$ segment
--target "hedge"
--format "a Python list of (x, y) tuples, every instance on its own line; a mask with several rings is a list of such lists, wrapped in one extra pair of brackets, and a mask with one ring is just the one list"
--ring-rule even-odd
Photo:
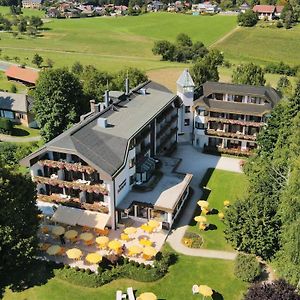
[(6, 118), (0, 118), (0, 133), (8, 134), (12, 134), (13, 128), (14, 125), (12, 121)]
[(156, 255), (153, 267), (149, 265), (141, 264), (134, 261), (128, 261), (128, 259), (121, 258), (112, 266), (105, 261), (99, 265), (98, 274), (92, 273), (88, 268), (87, 270), (76, 268), (71, 268), (67, 265), (63, 268), (54, 270), (56, 276), (72, 284), (92, 288), (99, 287), (112, 281), (119, 278), (126, 278), (136, 280), (136, 281), (147, 282), (155, 281), (163, 277), (168, 272), (168, 267), (176, 261), (176, 256), (174, 253), (166, 252), (162, 253), (160, 252)]

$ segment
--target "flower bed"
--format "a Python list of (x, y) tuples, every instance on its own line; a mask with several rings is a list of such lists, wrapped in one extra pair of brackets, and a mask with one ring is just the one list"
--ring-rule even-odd
[(186, 232), (182, 240), (182, 243), (186, 246), (190, 248), (201, 248), (201, 247), (203, 244), (203, 239), (199, 234), (191, 232)]

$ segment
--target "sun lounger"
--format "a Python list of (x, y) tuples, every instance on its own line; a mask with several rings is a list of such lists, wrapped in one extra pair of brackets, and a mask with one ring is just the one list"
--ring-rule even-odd
[(116, 293), (116, 300), (122, 300), (122, 291), (118, 290)]
[(193, 295), (199, 293), (199, 289), (198, 285), (193, 285), (192, 289)]
[(128, 287), (130, 288), (127, 288), (127, 292), (128, 298), (130, 300), (135, 300), (135, 297), (133, 292), (133, 288), (132, 287)]

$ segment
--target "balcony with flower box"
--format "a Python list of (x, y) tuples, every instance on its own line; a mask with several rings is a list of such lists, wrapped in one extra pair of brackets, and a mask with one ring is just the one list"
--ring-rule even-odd
[(228, 138), (232, 138), (246, 140), (256, 141), (256, 135), (246, 135), (242, 133), (236, 132), (226, 132), (222, 130), (206, 129), (206, 134), (212, 136), (223, 137)]
[(257, 127), (261, 127), (265, 125), (263, 122), (259, 122), (247, 121), (231, 119), (215, 117), (206, 117), (207, 119), (207, 121), (216, 122), (224, 123), (225, 124), (229, 124), (245, 126)]
[(58, 186), (61, 188), (70, 188), (76, 190), (85, 191), (89, 193), (93, 193), (105, 195), (108, 195), (108, 191), (105, 184), (93, 184), (89, 181), (79, 179), (75, 181), (68, 181), (62, 180), (57, 178), (57, 176), (46, 177), (40, 176), (34, 176), (33, 179), (34, 182), (40, 184), (45, 184), (53, 186)]
[(53, 194), (49, 195), (39, 194), (37, 196), (37, 200), (50, 203), (59, 204), (71, 207), (93, 211), (99, 212), (107, 214), (109, 213), (109, 209), (108, 208), (105, 204), (104, 202), (96, 202), (90, 203), (84, 202), (80, 202), (79, 198), (67, 196), (68, 195)]
[(242, 151), (241, 147), (233, 148), (224, 148), (220, 147), (208, 146), (205, 145), (203, 151), (204, 153), (215, 154), (225, 154), (239, 156), (248, 157), (252, 155), (253, 154), (253, 150), (251, 149), (243, 149)]

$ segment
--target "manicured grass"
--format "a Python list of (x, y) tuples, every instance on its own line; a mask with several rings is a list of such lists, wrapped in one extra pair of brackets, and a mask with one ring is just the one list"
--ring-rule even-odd
[(13, 84), (17, 87), (17, 93), (21, 93), (26, 91), (27, 90), (25, 85), (20, 84), (15, 82), (8, 81), (4, 73), (5, 72), (0, 71), (0, 90), (2, 90), (10, 92), (11, 88)]
[(300, 26), (298, 25), (288, 30), (284, 29), (255, 27), (251, 28), (240, 28), (227, 38), (214, 46), (224, 52), (226, 58), (237, 63), (248, 62), (254, 62), (260, 64), (266, 64), (270, 62), (276, 62), (283, 61), (288, 64), (295, 65), (300, 64)]
[(3, 43), (2, 56), (7, 55), (11, 57), (18, 56), (27, 64), (31, 64), (33, 55), (37, 52), (45, 58), (51, 58), (56, 66), (70, 65), (79, 60), (83, 64), (92, 64), (104, 70), (114, 71), (126, 66), (135, 66), (145, 70), (156, 69), (185, 65), (183, 64), (160, 61), (159, 57), (153, 55), (151, 50), (155, 40), (164, 39), (174, 41), (177, 34), (184, 32), (190, 35), (194, 41), (198, 40), (202, 41), (208, 46), (220, 38), (236, 26), (236, 18), (231, 16), (220, 16), (206, 17), (164, 13), (155, 13), (134, 17), (108, 17), (77, 19), (68, 19), (52, 20), (44, 25), (45, 29), (42, 33), (42, 37), (34, 38), (23, 36), (19, 39), (8, 33), (1, 33), (0, 37)]
[(79, 299), (100, 300), (108, 300), (115, 299), (115, 291), (121, 289), (124, 293), (127, 288), (131, 286), (137, 291), (137, 295), (146, 291), (151, 291), (155, 293), (159, 299), (174, 300), (186, 300), (201, 299), (201, 296), (192, 296), (192, 286), (195, 284), (206, 284), (221, 295), (215, 295), (214, 299), (239, 300), (246, 289), (247, 285), (233, 276), (233, 267), (234, 263), (230, 261), (192, 257), (179, 255), (177, 263), (170, 267), (169, 273), (163, 278), (155, 282), (143, 283), (125, 279), (117, 280), (99, 288), (85, 288), (72, 285), (56, 278), (51, 279), (45, 284), (31, 288), (19, 293), (13, 293), (7, 289), (4, 300), (22, 300), (27, 299), (50, 300), (75, 300)]
[(12, 136), (19, 137), (30, 137), (39, 136), (40, 132), (40, 130), (39, 129), (31, 128), (21, 125), (15, 125), (14, 128), (12, 135)]
[[(231, 204), (238, 199), (243, 197), (247, 189), (248, 184), (246, 176), (244, 174), (214, 169), (212, 173), (206, 186), (211, 190), (207, 200), (208, 200), (210, 209), (214, 209), (220, 212), (224, 212), (225, 209), (223, 204), (224, 200), (229, 200)], [(188, 230), (194, 232), (200, 233), (204, 240), (203, 248), (213, 249), (218, 250), (227, 250), (229, 251), (233, 249), (226, 241), (224, 236), (224, 232), (225, 227), (223, 223), (219, 218), (217, 213), (213, 214), (207, 215), (208, 223), (213, 225), (216, 227), (214, 230), (200, 231), (198, 227), (198, 223), (194, 221), (191, 222), (191, 225)], [(197, 208), (194, 215), (199, 215), (201, 209)]]

